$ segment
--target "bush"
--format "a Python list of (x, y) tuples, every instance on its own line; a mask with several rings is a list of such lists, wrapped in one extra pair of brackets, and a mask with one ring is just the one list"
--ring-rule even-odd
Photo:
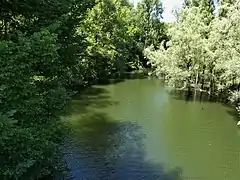
[[(37, 179), (49, 174), (53, 173), (53, 171), (58, 171), (60, 167), (60, 161), (58, 152), (58, 143), (61, 141), (58, 135), (60, 129), (58, 125), (54, 123), (49, 123), (47, 128), (45, 129), (41, 126), (34, 127), (28, 128), (24, 127), (20, 127), (17, 125), (17, 121), (10, 118), (4, 115), (0, 115), (0, 146), (1, 150), (0, 155), (0, 176), (4, 179)], [(53, 136), (51, 135), (56, 134)]]
[(0, 177), (5, 180), (12, 179), (37, 179), (46, 175), (52, 174), (60, 168), (60, 162), (59, 145), (63, 136), (64, 128), (59, 119), (61, 111), (65, 106), (69, 99), (69, 95), (65, 88), (61, 87), (61, 83), (56, 80), (56, 75), (54, 69), (58, 67), (58, 53), (59, 45), (56, 43), (57, 39), (56, 35), (51, 33), (48, 30), (44, 29), (35, 33), (31, 36), (27, 37), (20, 35), (17, 42), (6, 41), (0, 43), (0, 83), (0, 146), (1, 150), (0, 155)]

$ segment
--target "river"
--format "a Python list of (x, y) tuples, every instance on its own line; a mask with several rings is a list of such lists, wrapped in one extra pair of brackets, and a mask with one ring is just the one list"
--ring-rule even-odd
[(93, 86), (74, 98), (69, 109), (70, 115), (66, 116), (67, 123), (72, 130), (71, 141), (67, 146), (67, 152), (65, 156), (70, 170), (71, 179), (82, 180), (169, 180), (236, 180), (240, 179), (240, 129), (236, 125), (236, 118), (233, 109), (220, 103), (206, 101), (195, 99), (186, 101), (182, 96), (170, 94), (159, 79), (141, 78), (132, 78), (106, 85)]

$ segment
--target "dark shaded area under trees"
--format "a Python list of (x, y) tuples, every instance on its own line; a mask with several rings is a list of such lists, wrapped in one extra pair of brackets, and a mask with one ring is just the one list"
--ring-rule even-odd
[(130, 71), (146, 65), (146, 61), (142, 53), (144, 48), (152, 44), (156, 45), (167, 39), (165, 25), (161, 22), (162, 6), (160, 1), (150, 0), (143, 0), (136, 9), (125, 0), (85, 0), (81, 1), (71, 0), (49, 0), (45, 1), (33, 0), (12, 0), (1, 0), (0, 5), (0, 122), (0, 177), (5, 180), (18, 179), (37, 179), (51, 175), (62, 170), (61, 156), (59, 152), (59, 145), (67, 132), (59, 117), (68, 103), (75, 90), (97, 82), (101, 82), (113, 77), (118, 77), (126, 71)]

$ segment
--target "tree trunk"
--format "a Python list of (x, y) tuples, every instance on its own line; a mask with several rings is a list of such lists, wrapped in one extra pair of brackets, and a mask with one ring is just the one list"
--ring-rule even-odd
[(4, 38), (6, 41), (8, 36), (7, 33), (7, 26), (8, 24), (6, 18), (4, 21)]
[(205, 73), (205, 66), (204, 66), (202, 74), (201, 87), (201, 89), (204, 89), (204, 82), (205, 84), (204, 80), (205, 81), (204, 77)]
[(212, 99), (214, 90), (214, 85), (213, 72), (213, 68), (211, 68), (210, 71), (211, 75), (210, 80), (210, 86), (209, 90), (210, 100)]
[(195, 82), (195, 89), (196, 89), (198, 85), (199, 73), (197, 71)]
[(187, 86), (186, 84), (187, 89), (187, 93), (190, 94), (191, 94), (191, 83), (190, 76), (187, 81)]
[(196, 100), (197, 89), (198, 83), (199, 73), (197, 71), (195, 82), (195, 86), (194, 99), (194, 103)]

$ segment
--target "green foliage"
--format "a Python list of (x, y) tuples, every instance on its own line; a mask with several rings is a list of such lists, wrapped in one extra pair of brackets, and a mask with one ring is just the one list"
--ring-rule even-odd
[(199, 8), (195, 7), (184, 9), (184, 11), (181, 14), (179, 23), (173, 26), (169, 29), (169, 33), (171, 36), (171, 40), (167, 43), (168, 48), (164, 50), (164, 47), (156, 51), (151, 51), (150, 49), (146, 49), (145, 52), (146, 56), (150, 59), (152, 63), (156, 68), (157, 75), (164, 75), (169, 85), (173, 87), (178, 86), (183, 86), (186, 81), (189, 84), (194, 83), (195, 78), (194, 77), (205, 68), (205, 58), (207, 55), (207, 49), (204, 47), (207, 43), (205, 37), (209, 30), (209, 28), (206, 24), (205, 14), (202, 14)]
[[(54, 83), (55, 72), (58, 67), (58, 55), (57, 51), (59, 47), (56, 43), (56, 35), (50, 33), (46, 30), (36, 33), (29, 37), (20, 36), (18, 42), (19, 43), (7, 42), (3, 42), (0, 55), (0, 62), (1, 66), (0, 75), (1, 73), (0, 79), (2, 83), (1, 86), (1, 102), (0, 106), (2, 112), (6, 112), (10, 110), (16, 110), (16, 115), (19, 121), (35, 121), (35, 123), (39, 123), (45, 119), (39, 115), (46, 115), (40, 111), (48, 109), (46, 104), (48, 96), (53, 96), (52, 89), (44, 86), (48, 83)], [(43, 76), (45, 80), (39, 81), (32, 77)], [(51, 107), (50, 112), (53, 113), (59, 110), (58, 108)], [(41, 109), (37, 108), (42, 105)], [(27, 118), (24, 114), (28, 114)]]
[(151, 67), (147, 64), (148, 60), (145, 56), (144, 58), (143, 52), (145, 48), (152, 45), (156, 49), (158, 49), (160, 43), (168, 41), (169, 38), (166, 31), (167, 29), (167, 24), (162, 22), (162, 18), (163, 8), (161, 0), (142, 0), (144, 1), (140, 1), (137, 5), (137, 8), (135, 12), (135, 19), (137, 30), (137, 32), (135, 36), (137, 40), (135, 51), (139, 58), (139, 60), (144, 67)]
[(134, 23), (134, 12), (131, 6), (127, 2), (123, 0), (119, 1), (115, 0), (97, 0), (94, 7), (88, 10), (87, 13), (86, 18), (83, 23), (78, 30), (78, 34), (83, 34), (86, 38), (88, 45), (85, 58), (83, 60), (80, 65), (83, 67), (86, 67), (90, 69), (85, 76), (92, 79), (104, 79), (110, 77), (113, 73), (126, 71), (125, 70), (127, 62), (134, 62), (137, 58), (135, 54), (137, 47), (136, 38), (136, 34), (138, 30), (137, 26)]
[(121, 74), (126, 70), (137, 69), (141, 67), (142, 53), (144, 46), (153, 44), (157, 46), (166, 37), (164, 25), (161, 21), (162, 5), (159, 0), (147, 0), (142, 2), (136, 11), (126, 0), (85, 0), (81, 1), (71, 0), (57, 0), (39, 1), (35, 0), (13, 1), (4, 0), (0, 2), (0, 104), (0, 177), (5, 180), (18, 179), (38, 179), (47, 175), (51, 175), (60, 169), (60, 160), (59, 145), (64, 136), (65, 128), (60, 120), (61, 113), (70, 99), (73, 90), (78, 87)]
[(3, 179), (37, 179), (46, 175), (52, 174), (60, 169), (60, 162), (59, 145), (62, 139), (64, 131), (64, 127), (59, 120), (59, 116), (69, 99), (69, 94), (63, 86), (64, 82), (62, 76), (59, 76), (59, 69), (62, 68), (62, 61), (60, 51), (67, 46), (59, 39), (64, 25), (63, 20), (71, 5), (70, 1), (65, 1), (59, 4), (52, 1), (44, 2), (28, 0), (23, 2), (15, 1), (1, 1), (1, 10), (0, 53), (0, 115), (0, 146), (1, 150), (0, 157), (0, 177)]
[(218, 0), (218, 2), (220, 6), (219, 13), (218, 13), (220, 17), (226, 17), (228, 10), (228, 8), (232, 5), (238, 1), (236, 0)]
[(188, 1), (190, 0), (185, 0), (185, 6), (186, 8), (197, 7), (201, 13), (201, 14), (205, 14), (205, 18), (208, 19), (207, 24), (210, 24), (211, 20), (212, 21), (214, 17), (215, 4), (214, 6), (214, 0), (194, 0)]
[[(64, 88), (59, 86), (55, 80), (55, 73), (59, 59), (57, 53), (59, 46), (56, 42), (57, 38), (55, 34), (51, 34), (48, 30), (43, 30), (28, 37), (20, 35), (17, 43), (9, 41), (1, 42), (0, 55), (0, 63), (1, 67), (0, 74), (0, 82), (2, 82), (0, 87), (0, 114), (2, 114), (0, 118), (0, 141), (1, 155), (0, 153), (1, 165), (0, 176), (6, 179), (35, 179), (51, 173), (56, 170), (59, 162), (58, 151), (58, 145), (61, 130), (63, 130), (58, 118), (60, 112), (66, 104), (69, 98), (68, 94)], [(3, 115), (7, 112), (7, 115)]]
[(159, 42), (160, 43), (167, 38), (166, 35), (164, 25), (161, 21), (162, 19), (162, 15), (163, 11), (162, 2), (159, 0), (144, 0), (139, 3), (138, 2), (137, 11), (137, 19), (139, 30), (139, 39), (142, 44), (143, 47), (145, 48), (150, 45), (158, 46)]
[(17, 121), (10, 118), (5, 115), (0, 115), (0, 149), (1, 147), (0, 158), (1, 161), (0, 166), (0, 176), (4, 179), (37, 179), (49, 174), (54, 170), (58, 171), (61, 167), (57, 167), (60, 161), (58, 153), (58, 142), (60, 142), (59, 136), (60, 130), (59, 126), (55, 123), (48, 123), (46, 127), (42, 130), (43, 126), (27, 127), (20, 127), (17, 125)]
[[(158, 51), (148, 47), (145, 51), (145, 55), (148, 57), (155, 68), (155, 72), (157, 76), (164, 76), (169, 85), (172, 87), (184, 89), (193, 87), (197, 90), (208, 92), (211, 95), (226, 98), (231, 102), (237, 104), (239, 103), (240, 74), (239, 70), (240, 68), (239, 60), (240, 56), (239, 44), (240, 30), (239, 26), (240, 20), (239, 1), (232, 3), (226, 3), (227, 6), (224, 5), (220, 7), (220, 16), (212, 16), (212, 12), (207, 10), (208, 8), (203, 9), (203, 6), (194, 3), (187, 6), (179, 13), (179, 21), (169, 28), (168, 33), (171, 38), (165, 50), (162, 46)], [(221, 8), (226, 9), (224, 16), (221, 15)]]
[(218, 89), (229, 89), (232, 91), (239, 90), (240, 76), (239, 66), (240, 68), (239, 60), (240, 54), (239, 47), (240, 49), (239, 42), (239, 37), (240, 33), (239, 24), (240, 20), (239, 16), (240, 14), (239, 9), (239, 3), (235, 3), (235, 4), (228, 8), (228, 12), (225, 17), (218, 18), (213, 22), (211, 35), (211, 39), (212, 44), (213, 54), (215, 58), (215, 70), (219, 77), (217, 83)]

